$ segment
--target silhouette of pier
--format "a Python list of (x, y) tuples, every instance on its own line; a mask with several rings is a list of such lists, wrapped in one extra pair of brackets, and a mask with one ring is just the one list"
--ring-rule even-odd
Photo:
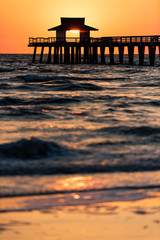
[[(155, 63), (155, 58), (156, 50), (159, 49), (159, 56), (160, 54), (160, 35), (148, 36), (129, 36), (107, 37), (96, 38), (90, 37), (90, 31), (97, 31), (98, 29), (88, 26), (84, 24), (84, 18), (61, 18), (61, 25), (53, 28), (49, 29), (49, 31), (56, 31), (56, 37), (52, 37), (44, 38), (40, 37), (36, 38), (29, 38), (29, 47), (34, 47), (33, 60), (34, 63), (36, 59), (37, 48), (41, 48), (41, 52), (39, 62), (42, 63), (43, 61), (44, 49), (47, 48), (48, 52), (47, 63), (62, 64), (86, 64), (98, 64), (96, 63), (105, 64), (106, 62), (106, 48), (108, 48), (110, 64), (115, 64), (114, 56), (115, 48), (118, 48), (119, 58), (119, 63), (122, 64), (124, 63), (124, 49), (127, 48), (128, 58), (129, 63), (131, 66), (134, 62), (135, 47), (138, 47), (139, 65), (144, 65), (144, 57), (146, 48), (148, 48), (149, 62), (152, 67)], [(80, 37), (76, 38), (66, 38), (66, 30), (78, 30), (80, 33)], [(100, 58), (98, 58), (98, 54), (100, 54)]]

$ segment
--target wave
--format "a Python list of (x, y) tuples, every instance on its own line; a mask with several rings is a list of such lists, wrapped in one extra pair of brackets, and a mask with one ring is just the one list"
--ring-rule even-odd
[(86, 80), (89, 78), (76, 77), (68, 75), (69, 76), (64, 75), (60, 75), (54, 74), (56, 75), (47, 75), (49, 76), (43, 75), (27, 75), (17, 76), (17, 78), (20, 78), (24, 80), (24, 81), (28, 83), (32, 83), (37, 82), (37, 83), (42, 82), (53, 81), (57, 81), (72, 80)]
[(144, 105), (150, 105), (155, 107), (159, 107), (160, 105), (160, 101), (158, 100), (153, 100), (149, 101), (137, 102), (137, 104)]
[(155, 135), (160, 134), (160, 128), (158, 127), (157, 127), (141, 126), (139, 127), (126, 127), (122, 129), (123, 132), (127, 134), (130, 134), (142, 136), (147, 136), (157, 134)]
[[(22, 164), (16, 165), (18, 164), (14, 164), (14, 166), (6, 166), (1, 168), (0, 171), (0, 175), (3, 176), (18, 176), (29, 175), (27, 176), (36, 175), (49, 175), (70, 174), (86, 174), (107, 173), (125, 172), (129, 173), (134, 172), (155, 171), (160, 170), (160, 165), (156, 164), (157, 165), (149, 164), (148, 165), (142, 164), (136, 164), (132, 165), (132, 164), (124, 166), (122, 165), (109, 165), (107, 164), (102, 166), (97, 164), (92, 166), (83, 164), (79, 165), (75, 164), (61, 164), (61, 161), (60, 163), (55, 165), (55, 164), (47, 161), (44, 163), (41, 162), (34, 164), (32, 160), (32, 164), (27, 166), (27, 165)], [(159, 160), (158, 158), (157, 161)]]
[[(147, 155), (132, 159), (134, 155), (133, 153), (120, 153), (111, 152), (110, 147), (117, 145), (121, 147), (128, 144), (134, 144), (130, 141), (131, 142), (122, 141), (118, 142), (108, 141), (97, 143), (89, 144), (86, 149), (78, 149), (70, 148), (66, 146), (58, 144), (57, 142), (53, 142), (42, 140), (35, 138), (29, 139), (22, 139), (16, 142), (6, 143), (0, 145), (0, 159), (1, 163), (0, 174), (3, 175), (27, 175), (38, 174), (42, 175), (47, 174), (64, 174), (87, 173), (103, 173), (122, 172), (126, 172), (147, 171), (156, 170), (160, 169), (160, 163), (158, 155), (152, 156)], [(105, 154), (101, 148), (103, 148), (106, 146), (108, 150)], [(122, 162), (122, 158), (127, 159)]]
[(28, 83), (39, 82), (53, 81), (54, 80), (62, 79), (62, 77), (54, 76), (48, 76), (44, 75), (46, 76), (36, 75), (23, 75), (19, 76), (18, 74), (17, 78), (23, 79), (24, 81)]
[[(52, 81), (57, 83), (62, 81), (66, 81), (67, 84), (67, 81), (92, 81), (94, 80), (99, 81), (97, 80), (104, 81), (121, 81), (128, 80), (131, 78), (125, 77), (115, 77), (109, 76), (111, 77), (104, 76), (100, 77), (97, 71), (97, 74), (93, 74), (90, 72), (87, 73), (89, 74), (79, 75), (81, 74), (80, 69), (75, 76), (70, 74), (62, 75), (60, 75), (56, 73), (54, 75), (54, 71), (51, 75), (40, 75), (36, 74), (30, 75), (18, 75), (17, 78), (20, 79), (24, 80), (27, 83), (34, 83), (47, 82)], [(73, 71), (72, 73), (74, 73)]]
[(141, 126), (135, 127), (121, 126), (117, 126), (119, 127), (113, 127), (101, 128), (96, 131), (101, 132), (106, 132), (114, 134), (124, 134), (131, 135), (144, 136), (159, 135), (160, 133), (160, 128), (158, 127)]
[(150, 82), (143, 82), (138, 84), (139, 87), (160, 87), (160, 84), (158, 76), (156, 80), (156, 78), (153, 78), (155, 79)]
[(8, 83), (0, 83), (0, 89), (9, 89), (10, 87)]
[(12, 68), (8, 68), (4, 67), (6, 68), (0, 68), (0, 72), (2, 73), (5, 72), (3, 73), (8, 72), (12, 72), (16, 69)]
[(73, 84), (68, 84), (64, 86), (61, 87), (60, 90), (71, 91), (99, 91), (103, 89), (103, 88), (94, 84), (88, 83), (82, 83), (78, 84), (72, 83)]
[[(57, 95), (45, 94), (47, 95), (42, 97), (32, 96), (24, 98), (21, 96), (11, 96), (1, 97), (0, 100), (0, 106), (22, 106), (20, 107), (30, 106), (32, 109), (32, 106), (37, 105), (39, 106), (44, 105), (51, 106), (52, 108), (52, 104), (56, 105), (57, 104), (67, 104), (78, 103), (84, 101), (90, 101), (92, 97), (92, 101), (107, 101), (108, 105), (111, 106), (108, 110), (109, 111), (116, 111), (118, 107), (119, 108), (123, 108), (125, 112), (126, 111), (131, 112), (135, 112), (135, 110), (130, 109), (133, 105), (150, 106), (158, 107), (160, 106), (160, 102), (159, 100), (143, 101), (139, 98), (135, 103), (135, 99), (127, 97), (119, 96), (103, 95), (99, 94), (99, 96), (91, 96), (87, 99), (87, 97), (83, 95), (77, 96), (72, 96), (72, 94), (69, 94), (66, 96), (55, 94)], [(98, 88), (100, 87), (93, 84), (85, 83), (81, 84), (68, 84), (60, 85), (53, 87), (52, 85), (52, 88), (56, 88), (53, 90), (60, 91), (98, 91), (95, 89), (97, 89), (101, 90)], [(51, 87), (47, 87), (46, 91), (51, 90)], [(24, 112), (28, 110), (29, 109), (24, 109), (25, 111)], [(4, 88), (9, 88), (5, 86), (4, 86)], [(25, 88), (19, 87), (23, 89)]]
[(80, 193), (85, 193), (89, 194), (91, 192), (95, 192), (97, 193), (103, 191), (122, 191), (139, 190), (159, 189), (160, 189), (160, 185), (158, 184), (154, 184), (156, 185), (149, 185), (131, 186), (125, 186), (127, 185), (122, 186), (112, 187), (104, 188), (104, 187), (84, 189), (80, 190), (81, 189), (75, 190), (77, 189), (71, 190), (56, 190), (54, 191), (50, 190), (46, 190), (45, 192), (44, 188), (41, 192), (40, 190), (36, 192), (23, 192), (17, 193), (13, 192), (9, 193), (0, 193), (0, 198), (14, 197), (31, 196), (38, 196), (49, 195), (66, 194), (70, 194), (75, 193), (73, 194)]
[(160, 165), (158, 162), (159, 158), (154, 161), (157, 163), (153, 164), (148, 158), (148, 164), (143, 163), (139, 164), (125, 164), (127, 165), (120, 164), (114, 165), (116, 164), (103, 164), (103, 166), (100, 164), (91, 164), (93, 165), (82, 163), (70, 163), (70, 160), (77, 157), (76, 153), (72, 152), (72, 156), (69, 157), (65, 155), (64, 150), (63, 153), (63, 161), (65, 158), (65, 162), (61, 161), (62, 157), (62, 152), (60, 158), (58, 158), (58, 154), (51, 159), (47, 160), (46, 158), (44, 159), (38, 159), (40, 160), (36, 162), (37, 154), (35, 159), (22, 159), (19, 163), (12, 158), (11, 159), (11, 163), (8, 163), (8, 160), (5, 165), (1, 167), (0, 171), (0, 175), (3, 176), (19, 176), (46, 175), (57, 175), (62, 174), (66, 175), (83, 174), (87, 174), (108, 173), (117, 173), (124, 172), (129, 173), (149, 171), (155, 171), (160, 170)]
[(5, 97), (0, 99), (0, 106), (21, 105), (20, 106), (30, 105), (34, 105), (53, 104), (64, 104), (78, 102), (81, 100), (77, 97), (73, 97), (67, 96), (69, 97), (63, 97), (59, 96), (55, 97), (49, 96), (51, 97), (37, 98), (28, 98), (24, 99), (21, 97), (22, 98), (14, 97)]
[(9, 105), (13, 105), (15, 104), (18, 105), (16, 104), (20, 105), (24, 104), (25, 101), (21, 98), (20, 99), (17, 97), (12, 97), (6, 96), (8, 97), (1, 98), (0, 101), (0, 105), (2, 106), (6, 105), (4, 106)]
[(40, 140), (36, 138), (32, 138), (30, 139), (22, 139), (16, 142), (10, 143), (8, 143), (0, 145), (0, 157), (3, 158), (10, 158), (14, 159), (14, 158), (18, 159), (27, 160), (31, 160), (45, 158), (52, 156), (53, 158), (54, 154), (56, 156), (58, 155), (65, 156), (69, 150), (68, 148), (64, 147), (61, 146), (54, 142), (51, 142)]
[(43, 84), (43, 87), (49, 87), (49, 91), (52, 87), (52, 90), (57, 91), (100, 91), (104, 88), (96, 84), (90, 83), (87, 81), (94, 80), (94, 78), (90, 78), (89, 76), (85, 77), (79, 77), (73, 76), (67, 75), (69, 76), (61, 75), (63, 76), (54, 74), (56, 75), (54, 75), (45, 76), (41, 75), (31, 75), (17, 76), (18, 79), (22, 79), (24, 80), (26, 84), (38, 84), (38, 86), (40, 86), (39, 84)]

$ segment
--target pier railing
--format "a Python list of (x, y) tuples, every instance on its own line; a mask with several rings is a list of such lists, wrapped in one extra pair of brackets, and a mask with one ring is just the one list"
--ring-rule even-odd
[[(160, 35), (154, 35), (152, 36), (129, 36), (111, 37), (91, 38), (90, 37), (89, 42), (87, 39), (87, 42), (92, 43), (105, 43), (103, 44), (112, 43), (152, 43), (150, 42), (156, 43), (160, 43)], [(74, 42), (77, 43), (81, 42), (85, 42), (85, 39), (83, 40), (79, 38), (66, 38), (66, 40), (64, 41), (64, 39), (53, 37), (43, 38), (45, 37), (39, 37), (35, 38), (29, 38), (29, 45), (39, 44), (44, 43), (44, 44), (47, 43), (64, 42)]]
[[(109, 42), (114, 43), (112, 42), (119, 43), (144, 43), (159, 42), (160, 44), (160, 35), (156, 35), (152, 36), (130, 36), (114, 37), (103, 37), (101, 38), (101, 42), (106, 43), (104, 42)], [(92, 40), (94, 41), (97, 39), (93, 40), (95, 39)]]
[(58, 38), (58, 39), (55, 37), (50, 37), (46, 38), (42, 37), (38, 37), (36, 38), (29, 38), (29, 44), (33, 44), (44, 43), (49, 43), (62, 42), (80, 42), (80, 38), (70, 38), (72, 37), (66, 38), (66, 41), (63, 40), (65, 39), (61, 38)]

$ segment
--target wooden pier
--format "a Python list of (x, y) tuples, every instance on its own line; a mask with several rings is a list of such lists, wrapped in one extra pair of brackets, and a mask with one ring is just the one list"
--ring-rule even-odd
[[(158, 47), (159, 49), (159, 57), (160, 55), (160, 35), (154, 36), (133, 36), (111, 37), (94, 38), (90, 37), (90, 31), (98, 31), (98, 29), (87, 25), (85, 25), (85, 18), (71, 18), (61, 17), (61, 25), (48, 29), (48, 31), (56, 31), (56, 37), (42, 38), (29, 38), (29, 47), (34, 47), (33, 62), (35, 62), (36, 58), (37, 48), (41, 48), (40, 63), (44, 62), (43, 61), (44, 49), (47, 48), (48, 52), (47, 63), (62, 64), (79, 64), (84, 63), (91, 64), (95, 64), (99, 63), (104, 64), (106, 63), (105, 52), (106, 48), (108, 48), (110, 64), (115, 64), (114, 57), (115, 48), (118, 48), (119, 56), (119, 63), (123, 65), (124, 53), (124, 49), (127, 48), (128, 57), (130, 65), (134, 63), (134, 53), (135, 47), (138, 47), (139, 60), (139, 64), (142, 65), (144, 64), (145, 49), (148, 48), (149, 58), (150, 65), (153, 66), (155, 63), (155, 54)], [(66, 38), (66, 31), (75, 31), (79, 32), (80, 38)], [(98, 56), (100, 53), (100, 59)]]
[[(143, 65), (144, 63), (145, 50), (148, 48), (149, 58), (149, 62), (152, 67), (155, 63), (155, 55), (158, 47), (159, 49), (159, 57), (160, 55), (160, 35), (154, 36), (132, 36), (114, 37), (110, 37), (94, 38), (90, 37), (90, 31), (98, 31), (98, 29), (87, 25), (85, 25), (85, 18), (71, 18), (61, 17), (61, 25), (48, 29), (48, 31), (56, 31), (56, 37), (42, 38), (29, 38), (29, 47), (34, 47), (33, 62), (35, 62), (36, 58), (37, 48), (41, 48), (41, 52), (39, 62), (42, 63), (43, 61), (44, 49), (47, 48), (48, 52), (47, 63), (62, 64), (79, 64), (84, 63), (91, 64), (95, 64), (99, 63), (104, 64), (106, 63), (106, 49), (108, 49), (109, 54), (110, 64), (115, 64), (114, 55), (115, 57), (115, 48), (118, 48), (119, 58), (119, 63), (122, 64), (124, 63), (124, 49), (126, 49), (127, 47), (128, 59), (130, 65), (134, 63), (134, 58), (135, 48), (138, 48), (139, 61), (139, 65)], [(75, 31), (75, 30), (79, 32), (80, 38), (66, 38), (66, 32), (69, 31)], [(100, 57), (97, 56), (100, 55)]]
[[(42, 63), (43, 61), (44, 49), (47, 48), (48, 52), (47, 63), (62, 64), (95, 64), (99, 63), (104, 65), (106, 62), (105, 54), (106, 48), (108, 48), (110, 63), (112, 65), (115, 63), (114, 58), (114, 54), (116, 46), (118, 48), (119, 58), (119, 63), (123, 65), (124, 53), (124, 48), (127, 48), (128, 58), (128, 64), (132, 65), (134, 62), (134, 57), (135, 47), (138, 47), (139, 65), (144, 65), (144, 56), (146, 48), (148, 48), (149, 62), (152, 67), (155, 63), (155, 55), (157, 48), (160, 56), (160, 34), (155, 36), (133, 36), (113, 37), (91, 38), (87, 39), (87, 41), (83, 41), (79, 38), (66, 38), (65, 41), (55, 38), (51, 37), (47, 38), (29, 38), (29, 47), (34, 47), (33, 58), (34, 63), (36, 59), (37, 48), (41, 48), (41, 52), (39, 62)], [(98, 56), (98, 52), (100, 55), (100, 61)]]

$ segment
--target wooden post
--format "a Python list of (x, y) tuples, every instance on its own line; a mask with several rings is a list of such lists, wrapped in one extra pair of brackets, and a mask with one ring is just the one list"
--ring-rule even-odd
[(130, 65), (133, 65), (134, 49), (134, 46), (133, 45), (129, 45), (128, 48), (129, 62)]
[(79, 48), (80, 47), (76, 46), (76, 64), (80, 63), (79, 62)]
[(58, 65), (59, 62), (59, 46), (57, 46), (56, 55), (56, 59)]
[(81, 47), (79, 47), (79, 63), (81, 63)]
[(104, 55), (105, 51), (105, 46), (101, 46), (100, 48), (101, 58), (101, 64), (105, 64), (105, 53)]
[(49, 46), (48, 58), (47, 63), (51, 63), (51, 52), (52, 48), (53, 47)]
[(33, 57), (32, 62), (35, 63), (36, 55), (37, 46), (35, 46), (34, 49)]
[(87, 58), (87, 64), (91, 63), (90, 62), (90, 53), (91, 55), (90, 50), (91, 50), (89, 45), (87, 48), (88, 53)]
[(111, 65), (114, 64), (114, 46), (110, 45), (109, 48), (110, 59), (110, 63)]
[(87, 63), (86, 62), (86, 56), (85, 51), (86, 53), (86, 48), (84, 46), (83, 59), (83, 64)]
[(74, 64), (74, 47), (72, 45), (71, 50), (71, 63)]
[(138, 46), (139, 58), (139, 65), (143, 65), (144, 63), (144, 54), (145, 46), (141, 44)]
[(97, 52), (97, 46), (94, 46), (93, 49), (93, 63), (97, 63), (98, 61), (97, 55), (98, 57)]
[(70, 55), (69, 50), (70, 50), (68, 46), (65, 46), (64, 49), (64, 62), (65, 64), (69, 64), (70, 62)]
[(124, 50), (124, 46), (122, 45), (120, 46), (119, 47), (119, 58), (120, 64), (123, 64)]
[(83, 62), (84, 64), (88, 63), (89, 55), (88, 50), (88, 46), (84, 46), (84, 55)]
[(55, 63), (55, 46), (53, 46), (53, 63)]
[(91, 63), (90, 62), (90, 47), (88, 45), (86, 48), (86, 52), (87, 56), (86, 54), (87, 60), (87, 64)]
[(94, 61), (93, 50), (93, 46), (91, 46), (90, 49), (90, 63), (92, 63), (93, 65)]
[(42, 46), (40, 58), (40, 63), (42, 63), (43, 59), (44, 46)]
[(149, 44), (149, 55), (150, 65), (153, 66), (154, 66), (155, 60), (155, 52), (156, 46), (155, 46), (151, 44), (150, 46)]
[(54, 58), (53, 62), (56, 63), (57, 63), (56, 60), (56, 45), (54, 48)]
[(54, 48), (54, 63), (58, 64), (59, 62), (59, 48), (60, 47), (56, 46)]
[(91, 58), (92, 52), (91, 54), (92, 49), (91, 51), (91, 46), (89, 46), (88, 49), (89, 54), (88, 59), (88, 63), (91, 63), (91, 60), (92, 56)]
[(60, 47), (60, 62), (62, 65), (62, 47)]

